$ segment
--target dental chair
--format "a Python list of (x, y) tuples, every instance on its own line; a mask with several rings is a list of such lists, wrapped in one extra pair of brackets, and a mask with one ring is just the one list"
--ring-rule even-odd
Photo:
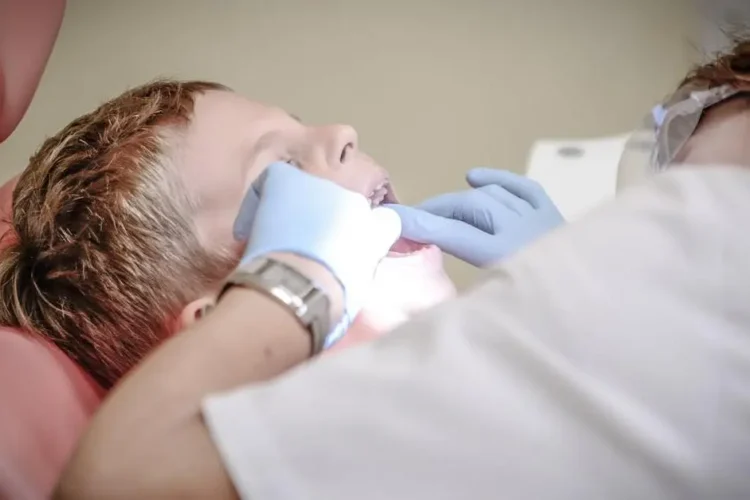
[[(71, 360), (55, 346), (32, 334), (13, 328), (0, 326), (0, 499), (38, 499), (49, 498), (56, 482), (78, 439), (103, 396), (103, 391)], [(12, 193), (15, 182), (15, 178), (0, 188), (0, 234), (5, 234), (9, 227)]]
[[(105, 394), (77, 365), (55, 346), (30, 333), (0, 325), (0, 499), (33, 500), (49, 498), (56, 482), (86, 425)], [(10, 136), (27, 110), (42, 75), (62, 22), (66, 0), (0, 0), (0, 143)], [(0, 234), (7, 233), (15, 178), (0, 188)], [(9, 240), (11, 233), (0, 244)]]

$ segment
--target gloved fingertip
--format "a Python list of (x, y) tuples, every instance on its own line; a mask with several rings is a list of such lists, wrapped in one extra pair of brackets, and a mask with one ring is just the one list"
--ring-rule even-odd
[(476, 167), (469, 170), (466, 175), (466, 181), (470, 186), (475, 188), (484, 186), (490, 184), (495, 184), (501, 179), (505, 178), (506, 171), (488, 167)]
[(401, 224), (401, 237), (420, 243), (434, 243), (433, 239), (438, 237), (448, 220), (415, 207), (400, 205), (389, 206), (388, 208), (398, 214)]
[(236, 241), (247, 241), (251, 235), (252, 225), (260, 200), (258, 193), (252, 186), (246, 194), (243, 200), (238, 214), (234, 221), (233, 230), (233, 235)]
[(295, 175), (295, 173), (298, 169), (287, 163), (281, 162), (273, 162), (266, 167), (256, 178), (251, 185), (251, 189), (259, 199), (270, 178), (272, 183), (284, 182), (288, 182), (288, 175)]
[(388, 249), (401, 236), (402, 226), (401, 216), (396, 211), (391, 208), (382, 206), (374, 209), (372, 214), (375, 227), (376, 237), (387, 243)]
[(295, 171), (299, 171), (299, 169), (287, 162), (280, 161), (276, 161), (268, 165), (268, 166), (264, 171), (265, 174), (268, 171), (281, 171), (285, 170), (289, 171), (291, 170)]
[(401, 224), (401, 220), (399, 215), (397, 211), (390, 206), (379, 206), (373, 209), (373, 216), (386, 223), (391, 226), (396, 226), (400, 231)]
[(233, 235), (236, 241), (246, 241), (250, 236), (252, 228), (252, 224), (260, 201), (261, 194), (270, 176), (289, 175), (289, 169), (298, 170), (291, 165), (283, 162), (274, 162), (264, 169), (251, 184), (243, 200), (238, 214), (233, 225)]
[(413, 207), (405, 205), (397, 204), (382, 204), (380, 208), (386, 208), (394, 212), (403, 220), (404, 217), (414, 216), (420, 211)]
[(497, 170), (496, 168), (481, 166), (477, 167), (474, 167), (469, 170), (466, 175), (468, 177), (466, 178), (479, 175), (480, 176), (487, 173), (488, 172), (496, 172)]
[(416, 228), (421, 227), (424, 223), (424, 219), (426, 212), (415, 207), (403, 205), (392, 205), (384, 205), (383, 207), (391, 210), (398, 215), (400, 222), (402, 232), (413, 232)]
[(248, 226), (245, 221), (240, 221), (239, 215), (235, 222), (233, 230), (233, 236), (235, 240), (240, 242), (248, 240), (251, 232), (247, 226)]

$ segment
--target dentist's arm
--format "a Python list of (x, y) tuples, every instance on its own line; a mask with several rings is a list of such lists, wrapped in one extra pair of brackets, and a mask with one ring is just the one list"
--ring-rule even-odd
[[(210, 314), (192, 328), (177, 335), (134, 370), (112, 393), (95, 417), (64, 474), (55, 497), (59, 499), (206, 498), (235, 498), (236, 494), (201, 416), (201, 402), (206, 395), (244, 384), (268, 380), (305, 361), (311, 353), (310, 335), (287, 309), (259, 292), (237, 288), (229, 291)], [(298, 268), (321, 283), (328, 281), (332, 297), (336, 296), (335, 280), (319, 265), (299, 259)]]
[[(199, 498), (232, 498), (236, 495), (201, 416), (201, 402), (206, 396), (245, 384), (269, 380), (311, 357), (311, 335), (288, 308), (256, 291), (234, 287), (222, 296), (214, 310), (192, 328), (175, 336), (126, 377), (100, 409), (62, 478), (56, 497), (64, 499)], [(400, 234), (398, 215), (385, 208), (372, 209), (364, 197), (281, 163), (270, 166), (259, 200), (242, 207), (253, 206), (254, 217), (238, 216), (252, 224), (248, 244), (240, 267), (261, 256), (283, 261), (314, 282), (330, 298), (330, 325), (340, 324), (333, 332), (345, 333), (348, 320), (357, 314), (376, 267)]]
[(415, 207), (396, 205), (389, 206), (399, 213), (402, 221), (402, 236), (416, 242), (435, 245), (445, 252), (478, 267), (487, 267), (508, 256), (555, 228), (563, 224), (564, 220), (555, 205), (541, 186), (531, 179), (506, 171), (484, 168), (475, 168), (466, 175), (470, 190), (440, 195), (430, 199)]

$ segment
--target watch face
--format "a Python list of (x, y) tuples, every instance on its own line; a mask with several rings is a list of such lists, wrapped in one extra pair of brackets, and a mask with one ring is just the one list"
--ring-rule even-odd
[(309, 293), (313, 286), (310, 280), (289, 266), (283, 265), (277, 265), (266, 268), (264, 274), (264, 280), (269, 281), (276, 285), (280, 286), (289, 290), (289, 291), (302, 297)]
[(310, 287), (310, 281), (299, 274), (295, 272), (286, 272), (280, 281), (280, 284), (287, 287), (291, 290), (296, 292), (305, 291)]

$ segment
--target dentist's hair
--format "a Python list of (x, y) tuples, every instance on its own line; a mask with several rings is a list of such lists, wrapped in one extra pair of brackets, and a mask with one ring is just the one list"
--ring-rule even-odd
[(705, 64), (699, 65), (692, 69), (679, 85), (680, 89), (685, 87), (706, 89), (729, 85), (742, 90), (750, 90), (750, 35), (739, 35), (734, 38), (734, 42), (730, 49), (715, 56), (713, 60)]
[(127, 92), (79, 118), (42, 144), (21, 176), (13, 194), (12, 229), (0, 256), (0, 323), (20, 327), (32, 335), (40, 335), (56, 344), (105, 388), (110, 387), (173, 330), (174, 322), (182, 307), (205, 292), (206, 285), (225, 278), (235, 263), (228, 257), (208, 250), (200, 244), (192, 217), (195, 206), (179, 179), (172, 158), (192, 115), (196, 95), (210, 90), (227, 90), (223, 85), (207, 82), (158, 81)]

